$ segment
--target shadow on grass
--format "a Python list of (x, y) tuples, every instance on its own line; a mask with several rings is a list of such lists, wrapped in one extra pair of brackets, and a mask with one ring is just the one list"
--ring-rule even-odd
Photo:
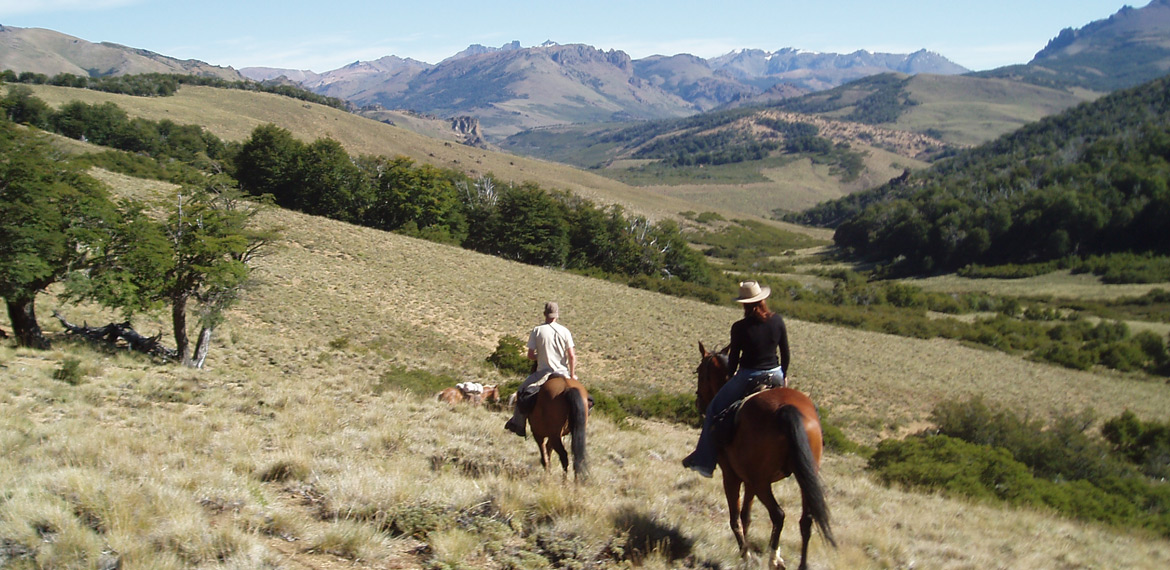
[(649, 555), (656, 552), (670, 561), (682, 560), (691, 556), (694, 545), (693, 540), (685, 536), (677, 526), (664, 523), (644, 513), (638, 512), (634, 507), (624, 507), (614, 517), (614, 528), (625, 530), (627, 534), (626, 557), (637, 565)]

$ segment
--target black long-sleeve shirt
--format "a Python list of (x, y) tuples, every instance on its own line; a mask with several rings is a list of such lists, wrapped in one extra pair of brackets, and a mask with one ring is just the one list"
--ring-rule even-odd
[[(730, 338), (729, 365), (732, 375), (740, 368), (765, 370), (781, 366), (785, 375), (789, 373), (790, 354), (787, 334), (785, 324), (779, 314), (773, 314), (770, 318), (762, 322), (753, 317), (746, 317), (732, 324)], [(777, 354), (779, 348), (779, 359)]]

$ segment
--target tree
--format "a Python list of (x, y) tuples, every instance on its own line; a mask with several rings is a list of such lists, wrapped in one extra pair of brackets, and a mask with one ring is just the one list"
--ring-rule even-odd
[(568, 259), (569, 239), (566, 221), (560, 204), (547, 193), (534, 184), (527, 183), (517, 188), (511, 188), (502, 195), (499, 202), (499, 248), (503, 257), (535, 265), (555, 267), (563, 267)]
[(296, 177), (300, 186), (298, 197), (292, 204), (293, 208), (311, 214), (351, 223), (355, 223), (361, 220), (372, 199), (368, 180), (339, 142), (333, 139), (326, 138), (315, 141), (303, 149)]
[[(178, 195), (174, 209), (162, 227), (171, 247), (171, 266), (153, 293), (156, 298), (170, 303), (177, 354), (185, 366), (201, 368), (209, 350), (211, 336), (215, 327), (222, 322), (224, 313), (237, 302), (249, 279), (252, 261), (278, 238), (277, 230), (258, 230), (253, 228), (255, 217), (262, 211), (263, 203), (244, 200), (228, 178), (221, 176), (213, 178), (208, 187), (196, 189), (188, 188)], [(188, 331), (188, 308), (193, 300), (200, 330), (193, 354)]]
[(0, 125), (0, 297), (4, 298), (17, 342), (22, 346), (45, 349), (51, 347), (35, 318), (35, 296), (88, 262), (91, 244), (97, 241), (102, 229), (116, 220), (116, 210), (99, 182), (54, 157), (50, 146), (39, 135), (4, 120)]
[(305, 145), (294, 137), (291, 132), (272, 124), (265, 124), (255, 128), (248, 140), (244, 142), (235, 158), (235, 166), (234, 173), (241, 189), (255, 196), (269, 194), (274, 197), (277, 205), (287, 208), (297, 208), (300, 195), (297, 179), (301, 158), (304, 152)]
[(7, 96), (0, 100), (0, 106), (7, 118), (16, 123), (28, 125), (43, 129), (47, 127), (52, 111), (51, 107), (39, 98), (35, 97), (31, 89), (25, 86), (18, 85), (10, 87)]

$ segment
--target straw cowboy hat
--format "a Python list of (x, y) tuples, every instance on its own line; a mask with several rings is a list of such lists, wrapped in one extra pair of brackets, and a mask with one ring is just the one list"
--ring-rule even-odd
[(771, 290), (768, 286), (761, 287), (756, 281), (747, 281), (739, 283), (739, 295), (736, 301), (744, 304), (757, 302), (769, 297)]

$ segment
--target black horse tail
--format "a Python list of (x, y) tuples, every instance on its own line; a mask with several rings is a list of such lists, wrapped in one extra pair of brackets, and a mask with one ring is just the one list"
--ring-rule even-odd
[(588, 415), (587, 404), (581, 392), (576, 389), (569, 389), (566, 394), (569, 411), (569, 423), (571, 439), (571, 448), (575, 478), (583, 480), (588, 478), (588, 469), (586, 453), (586, 427)]
[(811, 516), (825, 538), (832, 546), (837, 546), (830, 527), (830, 515), (818, 472), (818, 467), (815, 463), (804, 424), (804, 419), (799, 409), (789, 404), (779, 408), (778, 417), (790, 443), (792, 471), (801, 489), (804, 511)]

